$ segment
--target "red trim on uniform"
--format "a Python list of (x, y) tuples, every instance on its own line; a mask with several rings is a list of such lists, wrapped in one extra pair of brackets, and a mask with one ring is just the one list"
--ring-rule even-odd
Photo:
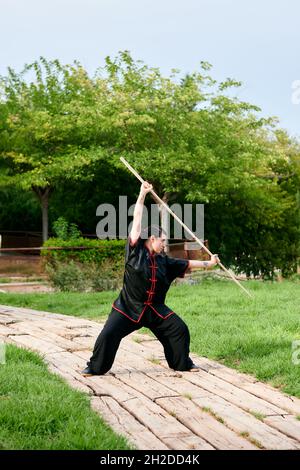
[(115, 306), (113, 302), (112, 306), (113, 308), (125, 316), (132, 321), (136, 323), (138, 323), (142, 317), (144, 313), (144, 312), (148, 305), (145, 306), (138, 319), (139, 320), (135, 320), (131, 318), (131, 317), (121, 310), (116, 307)]
[[(150, 307), (159, 317), (163, 319), (167, 319), (171, 315), (175, 313), (172, 311), (165, 317), (160, 314), (152, 305), (152, 298), (155, 294), (155, 282), (157, 282), (156, 275), (156, 271), (155, 271), (158, 267), (155, 262), (155, 255), (150, 252), (149, 248), (145, 245), (150, 255), (149, 262), (151, 269), (151, 278), (149, 279), (151, 282), (150, 290), (145, 290), (148, 295), (147, 299), (144, 303), (144, 307), (138, 319), (139, 320), (135, 320), (114, 305), (114, 302), (112, 305), (113, 308), (122, 314), (135, 323), (138, 323), (142, 317), (147, 307)], [(138, 240), (133, 244), (131, 242), (131, 238), (129, 235), (129, 242), (131, 247), (135, 246)], [(189, 262), (183, 274), (184, 275), (189, 266)]]
[(149, 279), (151, 282), (150, 290), (146, 290), (146, 292), (148, 295), (147, 300), (143, 303), (146, 305), (147, 305), (151, 306), (152, 302), (152, 298), (155, 294), (155, 282), (157, 282), (155, 269), (157, 269), (158, 268), (155, 262), (155, 258), (154, 255), (151, 254), (149, 249), (147, 248), (150, 254), (149, 262), (151, 270), (151, 278)]
[(152, 304), (145, 303), (145, 306), (138, 319), (139, 320), (135, 320), (131, 318), (131, 317), (121, 310), (114, 306), (116, 305), (112, 304), (112, 307), (119, 312), (135, 323), (138, 323), (142, 317), (147, 307), (150, 307), (160, 318), (165, 319), (166, 319), (173, 314), (175, 313), (172, 311), (166, 316), (165, 317), (160, 314), (152, 305)]
[(175, 312), (171, 311), (166, 317), (164, 317), (158, 312), (157, 311), (152, 305), (149, 305), (149, 307), (153, 310), (154, 310), (155, 313), (160, 317), (164, 319), (168, 318), (168, 317)]

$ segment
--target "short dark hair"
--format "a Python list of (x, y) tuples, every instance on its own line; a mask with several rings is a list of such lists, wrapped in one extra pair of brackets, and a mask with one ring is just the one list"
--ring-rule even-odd
[(156, 225), (150, 225), (142, 230), (141, 233), (141, 238), (143, 239), (147, 239), (153, 235), (154, 236), (157, 238), (162, 236), (162, 234), (166, 235), (166, 233), (164, 229), (160, 226)]

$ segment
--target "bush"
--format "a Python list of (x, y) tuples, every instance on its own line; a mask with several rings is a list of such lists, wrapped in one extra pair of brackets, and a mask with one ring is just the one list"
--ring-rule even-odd
[(106, 261), (101, 264), (100, 268), (94, 264), (90, 265), (88, 273), (89, 280), (90, 282), (91, 290), (95, 291), (116, 290), (122, 288), (123, 279), (123, 275), (124, 267), (116, 266), (112, 266), (111, 262)]
[[(81, 237), (65, 240), (61, 238), (50, 238), (44, 243), (43, 247), (59, 247), (59, 250), (42, 250), (41, 254), (44, 258), (46, 264), (52, 265), (56, 262), (68, 262), (71, 260), (84, 264), (89, 264), (93, 263), (99, 265), (108, 260), (117, 267), (123, 267), (124, 263), (124, 253), (126, 242), (126, 240), (110, 240), (88, 239)], [(66, 250), (63, 249), (65, 246)]]
[(53, 287), (61, 291), (78, 292), (102, 291), (109, 290), (115, 290), (122, 287), (123, 270), (117, 269), (114, 268), (109, 261), (105, 262), (100, 266), (94, 264), (88, 265), (81, 265), (72, 261), (65, 263), (57, 262), (53, 265), (48, 265), (46, 268), (50, 282)]
[(88, 288), (87, 280), (81, 268), (72, 260), (68, 263), (56, 263), (55, 266), (47, 265), (46, 270), (49, 276), (50, 283), (57, 289), (62, 291), (79, 292), (85, 292)]
[[(44, 243), (44, 247), (52, 247), (69, 248), (65, 249), (42, 250), (42, 255), (45, 261), (45, 268), (48, 274), (50, 282), (55, 288), (64, 291), (75, 291), (79, 292), (112, 290), (120, 288), (123, 280), (125, 240), (93, 240), (80, 237), (74, 239), (52, 238)], [(64, 221), (60, 221), (60, 233), (62, 236), (65, 229)]]
[(81, 233), (75, 223), (70, 223), (63, 217), (59, 217), (53, 224), (53, 230), (56, 236), (62, 240), (73, 240), (77, 239), (81, 237)]
[(300, 283), (300, 274), (298, 273), (294, 273), (290, 278), (290, 280), (296, 283)]

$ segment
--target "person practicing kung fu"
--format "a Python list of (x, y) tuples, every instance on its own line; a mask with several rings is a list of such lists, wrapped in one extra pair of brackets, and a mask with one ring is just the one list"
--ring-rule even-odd
[(141, 223), (145, 197), (152, 189), (152, 185), (145, 181), (142, 185), (134, 210), (132, 229), (128, 238), (125, 253), (125, 267), (123, 285), (121, 292), (113, 304), (111, 312), (104, 326), (95, 343), (93, 353), (85, 369), (81, 372), (83, 376), (103, 375), (111, 369), (121, 341), (124, 337), (142, 327), (146, 327), (150, 329), (163, 346), (166, 359), (170, 368), (179, 371), (196, 371), (200, 368), (195, 365), (189, 356), (190, 336), (188, 328), (184, 321), (165, 304), (165, 298), (172, 281), (178, 277), (183, 277), (188, 270), (211, 267), (218, 263), (218, 255), (213, 255), (209, 261), (178, 259), (167, 256), (164, 251), (166, 236), (161, 227), (151, 226), (141, 231)]

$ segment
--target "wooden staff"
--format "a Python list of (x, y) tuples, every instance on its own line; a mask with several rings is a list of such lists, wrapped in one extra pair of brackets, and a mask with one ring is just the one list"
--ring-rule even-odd
[[(213, 255), (210, 251), (194, 233), (185, 225), (182, 221), (169, 207), (155, 192), (154, 190), (150, 190), (152, 195), (174, 218), (197, 243), (212, 257)], [(253, 297), (251, 293), (246, 289), (224, 265), (218, 259), (217, 263), (232, 279), (249, 297)], [(120, 157), (121, 162), (132, 172), (141, 183), (144, 183), (144, 181), (140, 175), (136, 171), (123, 157)]]

